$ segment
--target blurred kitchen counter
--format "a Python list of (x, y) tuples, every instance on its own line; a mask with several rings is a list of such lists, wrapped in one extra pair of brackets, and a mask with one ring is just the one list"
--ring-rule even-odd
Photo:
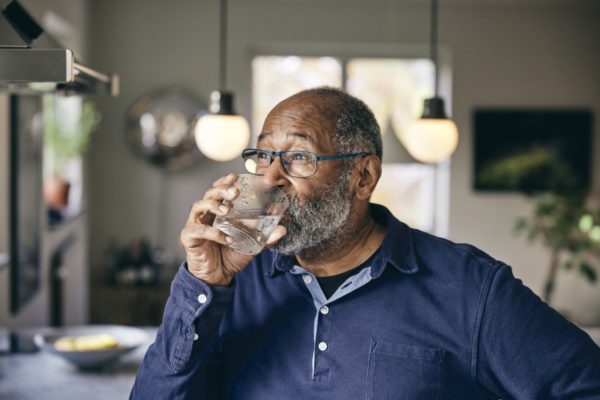
[(143, 328), (148, 334), (148, 342), (130, 353), (125, 355), (116, 363), (97, 371), (80, 371), (61, 358), (45, 352), (0, 355), (0, 399), (5, 400), (62, 400), (81, 399), (90, 400), (127, 399), (134, 381), (137, 370), (149, 345), (153, 342), (158, 328)]

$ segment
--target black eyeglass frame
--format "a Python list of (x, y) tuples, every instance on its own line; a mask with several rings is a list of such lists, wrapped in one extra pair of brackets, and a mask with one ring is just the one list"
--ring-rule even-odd
[[(281, 151), (265, 150), (253, 148), (245, 148), (242, 153), (242, 159), (245, 160), (255, 155), (260, 151), (269, 155), (269, 167), (274, 161), (274, 157), (279, 155), (281, 162), (282, 168), (288, 176), (296, 178), (307, 178), (315, 175), (317, 171), (318, 162), (324, 160), (329, 160), (340, 159), (371, 155), (372, 153), (367, 152), (347, 153), (332, 155), (319, 155), (313, 152), (304, 150), (289, 150)], [(307, 153), (313, 155), (315, 158), (315, 170), (311, 175), (303, 176), (295, 176), (289, 173), (285, 164), (281, 156), (287, 153)], [(245, 168), (252, 174), (260, 176), (265, 175), (249, 171), (247, 167)]]

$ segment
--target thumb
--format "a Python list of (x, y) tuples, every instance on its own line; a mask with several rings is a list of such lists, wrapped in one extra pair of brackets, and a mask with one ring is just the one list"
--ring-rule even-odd
[(269, 247), (277, 243), (282, 237), (286, 235), (287, 231), (285, 227), (281, 225), (277, 225), (269, 237), (266, 243), (266, 246)]

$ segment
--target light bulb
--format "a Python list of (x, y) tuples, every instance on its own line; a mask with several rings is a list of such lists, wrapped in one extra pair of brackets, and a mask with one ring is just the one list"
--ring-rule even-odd
[(409, 154), (417, 160), (426, 163), (437, 163), (451, 156), (456, 149), (458, 142), (458, 130), (456, 125), (451, 119), (443, 118), (420, 118), (409, 127), (403, 136), (403, 142), (406, 147)]
[(201, 152), (209, 158), (218, 161), (229, 161), (241, 155), (243, 149), (247, 146), (249, 139), (249, 125), (245, 118), (239, 115), (208, 114), (201, 117), (198, 121), (195, 127), (195, 140), (197, 145)]

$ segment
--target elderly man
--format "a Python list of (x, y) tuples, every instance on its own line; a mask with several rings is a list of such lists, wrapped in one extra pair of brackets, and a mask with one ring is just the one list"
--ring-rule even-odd
[(301, 92), (279, 103), (267, 117), (255, 148), (244, 151), (244, 158), (260, 159), (258, 173), (287, 193), (291, 206), (269, 240), (269, 248), (253, 258), (226, 247), (231, 239), (211, 226), (215, 216), (228, 213), (227, 201), (238, 196), (233, 173), (218, 180), (193, 207), (180, 238), (188, 259), (175, 277), (161, 327), (140, 368), (131, 396), (135, 399), (451, 399), (600, 399), (600, 350), (587, 335), (556, 313), (513, 277), (510, 268), (470, 245), (459, 245), (407, 227), (382, 206), (368, 203), (380, 176), (382, 148), (379, 127), (367, 105), (337, 89), (321, 88)]

